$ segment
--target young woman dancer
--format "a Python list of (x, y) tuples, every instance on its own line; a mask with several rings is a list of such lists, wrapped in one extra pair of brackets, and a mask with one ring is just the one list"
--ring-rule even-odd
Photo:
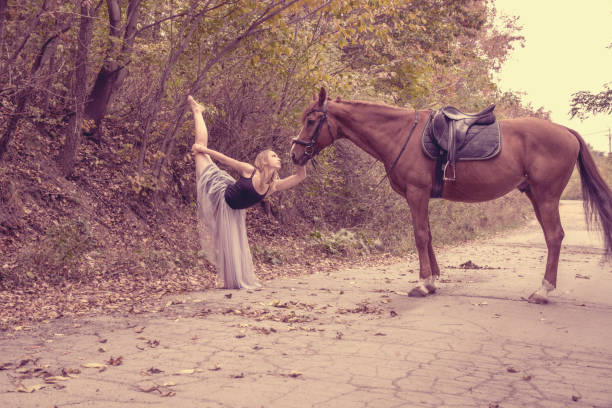
[[(281, 167), (280, 158), (272, 150), (264, 150), (257, 155), (253, 165), (239, 161), (207, 147), (208, 134), (202, 113), (205, 108), (189, 96), (188, 100), (195, 120), (195, 143), (191, 149), (195, 160), (198, 209), (198, 223), (202, 247), (209, 260), (215, 263), (219, 277), (223, 280), (225, 289), (253, 288), (261, 286), (255, 274), (246, 232), (246, 213), (245, 209), (256, 204), (272, 193), (288, 189), (303, 181), (306, 176), (305, 166), (298, 167), (295, 175), (282, 179), (278, 179), (278, 171)], [(240, 176), (237, 181), (226, 172), (218, 168), (211, 158), (237, 171)]]

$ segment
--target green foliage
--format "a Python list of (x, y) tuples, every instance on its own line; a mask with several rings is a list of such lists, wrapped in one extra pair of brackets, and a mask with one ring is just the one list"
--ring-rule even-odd
[(331, 255), (349, 255), (351, 254), (366, 255), (370, 253), (370, 248), (361, 234), (342, 228), (335, 232), (323, 232), (316, 229), (311, 232), (310, 236), (316, 248)]
[(281, 251), (263, 246), (252, 244), (251, 247), (252, 254), (255, 259), (259, 261), (267, 263), (273, 265), (280, 265), (286, 263), (287, 260), (285, 256)]

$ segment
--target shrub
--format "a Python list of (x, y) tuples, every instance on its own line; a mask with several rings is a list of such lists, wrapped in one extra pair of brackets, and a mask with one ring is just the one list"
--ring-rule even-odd
[(11, 281), (21, 282), (25, 280), (41, 280), (56, 284), (66, 279), (71, 280), (83, 280), (89, 277), (89, 271), (81, 267), (87, 253), (96, 247), (88, 222), (81, 220), (63, 220), (53, 224), (40, 241), (24, 248), (18, 256), (16, 266), (4, 277)]

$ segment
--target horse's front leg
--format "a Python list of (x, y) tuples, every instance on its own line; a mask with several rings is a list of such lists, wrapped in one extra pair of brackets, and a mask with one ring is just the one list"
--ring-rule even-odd
[(420, 190), (407, 193), (407, 200), (411, 210), (415, 242), (419, 258), (420, 267), (419, 274), (419, 284), (409, 291), (409, 296), (414, 297), (423, 297), (436, 291), (435, 279), (439, 274), (439, 269), (433, 252), (431, 232), (429, 223), (428, 210), (429, 195), (425, 191)]

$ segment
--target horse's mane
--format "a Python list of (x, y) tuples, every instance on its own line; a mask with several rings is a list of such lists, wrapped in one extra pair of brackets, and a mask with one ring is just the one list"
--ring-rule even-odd
[(404, 110), (404, 108), (391, 105), (382, 102), (376, 101), (377, 102), (372, 101), (354, 100), (337, 100), (334, 102), (348, 104), (355, 106), (374, 107), (378, 107), (387, 109), (392, 108), (390, 109), (395, 109)]
[[(366, 108), (370, 108), (376, 111), (384, 111), (384, 113), (394, 113), (392, 114), (400, 113), (404, 113), (406, 110), (406, 108), (391, 105), (381, 102), (358, 100), (345, 100), (337, 98), (332, 102), (340, 104), (348, 105), (352, 107)], [(302, 120), (304, 120), (306, 115), (315, 104), (313, 103), (308, 109), (303, 112), (302, 116)], [(329, 101), (332, 101), (331, 97), (326, 99)]]

